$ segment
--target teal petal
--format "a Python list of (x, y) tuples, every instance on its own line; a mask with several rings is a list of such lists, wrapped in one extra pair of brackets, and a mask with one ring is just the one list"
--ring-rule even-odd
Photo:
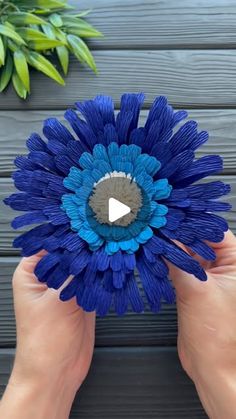
[(122, 241), (119, 242), (120, 249), (124, 251), (126, 251), (132, 249), (132, 245), (131, 238), (130, 240)]

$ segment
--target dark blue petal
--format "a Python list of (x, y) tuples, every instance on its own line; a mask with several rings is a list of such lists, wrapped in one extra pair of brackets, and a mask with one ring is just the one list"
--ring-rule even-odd
[(150, 127), (154, 121), (159, 119), (160, 118), (163, 111), (167, 105), (167, 98), (163, 96), (159, 96), (161, 97), (157, 97), (154, 101), (149, 112), (145, 126), (145, 127), (147, 131), (151, 128)]
[(194, 275), (199, 279), (204, 281), (207, 280), (207, 276), (205, 272), (198, 262), (195, 260), (184, 251), (176, 245), (174, 243), (163, 241), (162, 239), (158, 239), (163, 243), (164, 249), (163, 256), (169, 261), (181, 269), (189, 273)]
[(41, 222), (47, 221), (47, 217), (44, 215), (42, 211), (33, 211), (17, 217), (13, 220), (11, 224), (14, 229), (17, 229), (27, 225), (40, 223)]
[(140, 295), (138, 286), (134, 276), (134, 273), (133, 272), (129, 274), (127, 274), (127, 291), (128, 295), (132, 308), (134, 312), (140, 313), (144, 311), (144, 304), (142, 299)]
[(58, 252), (54, 253), (48, 254), (42, 257), (42, 258), (37, 264), (34, 272), (38, 279), (42, 282), (46, 282), (48, 273), (59, 263), (60, 263), (61, 257), (61, 253)]
[(188, 121), (175, 133), (171, 139), (170, 143), (170, 147), (171, 151), (174, 156), (180, 153), (186, 149), (190, 148), (192, 143), (198, 138), (197, 125), (198, 124), (194, 121)]
[(127, 290), (125, 289), (119, 289), (121, 290), (117, 290), (114, 295), (114, 304), (115, 310), (118, 316), (121, 316), (125, 314), (127, 310), (128, 306), (128, 300), (129, 302)]
[(74, 297), (76, 294), (77, 287), (79, 286), (79, 281), (78, 276), (75, 276), (67, 286), (63, 288), (63, 289), (60, 293), (60, 299), (63, 301), (67, 301)]
[(87, 250), (83, 249), (79, 254), (76, 254), (74, 259), (71, 264), (70, 269), (70, 274), (75, 275), (76, 275), (82, 272), (82, 271), (87, 265), (90, 261), (91, 257), (91, 255)]
[(130, 126), (131, 130), (137, 127), (139, 118), (140, 108), (141, 108), (145, 98), (145, 95), (142, 93), (136, 94), (126, 93), (122, 95), (120, 105), (121, 113), (124, 114), (127, 112), (132, 112), (132, 120)]
[(116, 122), (116, 129), (118, 136), (118, 144), (120, 145), (122, 144), (129, 143), (129, 135), (131, 130), (132, 124), (133, 116), (132, 112), (125, 112), (120, 111), (117, 115)]
[(205, 259), (210, 261), (214, 261), (216, 259), (216, 255), (213, 249), (205, 243), (197, 239), (192, 243), (187, 246), (193, 251), (198, 254)]
[(88, 126), (86, 122), (79, 118), (75, 111), (73, 110), (67, 110), (64, 115), (66, 120), (68, 120), (68, 121), (82, 143), (83, 143), (90, 149), (88, 150), (92, 150), (93, 146), (97, 143), (97, 138), (92, 129)]
[(53, 156), (49, 155), (47, 152), (35, 151), (31, 151), (28, 156), (31, 161), (46, 169), (48, 169), (54, 172), (56, 172), (57, 171)]
[(218, 198), (229, 193), (231, 189), (230, 185), (224, 183), (220, 181), (216, 181), (207, 183), (188, 186), (188, 187), (184, 189), (189, 197), (193, 198), (212, 199)]
[(164, 178), (168, 178), (171, 184), (173, 178), (175, 178), (175, 174), (177, 171), (177, 173), (183, 169), (187, 170), (193, 162), (195, 155), (194, 157), (194, 152), (191, 150), (185, 150), (185, 151), (179, 154), (172, 158), (169, 162), (162, 166), (158, 173), (158, 177)]
[(36, 170), (39, 168), (39, 165), (31, 161), (31, 160), (24, 156), (17, 156), (14, 161), (15, 166), (20, 169), (31, 170), (31, 171)]
[(40, 151), (47, 152), (47, 146), (46, 144), (40, 136), (36, 133), (32, 133), (28, 139), (27, 138), (26, 144), (30, 152), (31, 151)]
[(94, 100), (97, 105), (98, 105), (99, 110), (102, 117), (103, 123), (104, 125), (109, 124), (115, 124), (114, 109), (114, 103), (112, 98), (108, 96), (102, 95), (97, 95)]
[(106, 124), (104, 128), (104, 141), (106, 145), (108, 145), (113, 142), (118, 142), (118, 135), (114, 126), (115, 125), (110, 124)]
[(208, 155), (210, 156), (205, 156), (193, 162), (191, 166), (186, 169), (184, 169), (178, 173), (177, 172), (175, 176), (172, 183), (177, 187), (185, 187), (195, 182), (200, 179), (205, 177), (222, 171), (223, 167), (223, 162), (221, 157), (216, 155)]
[(102, 131), (104, 126), (103, 121), (103, 119), (99, 109), (99, 104), (96, 102), (92, 100), (87, 100), (83, 102), (76, 102), (76, 106), (77, 108), (81, 113), (84, 117), (87, 123), (92, 129), (96, 136), (97, 132)]
[(74, 140), (73, 136), (68, 129), (55, 118), (49, 118), (44, 121), (44, 123), (43, 132), (46, 137), (49, 140), (56, 140), (66, 145), (69, 141)]

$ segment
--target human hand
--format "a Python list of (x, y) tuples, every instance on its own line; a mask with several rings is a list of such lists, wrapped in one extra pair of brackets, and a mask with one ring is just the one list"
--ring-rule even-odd
[(219, 244), (211, 244), (217, 256), (215, 262), (210, 263), (195, 255), (192, 256), (197, 259), (206, 270), (208, 277), (207, 282), (201, 282), (191, 275), (171, 265), (170, 270), (170, 276), (174, 283), (177, 295), (178, 327), (178, 352), (183, 367), (194, 382), (203, 405), (210, 418), (215, 419), (236, 419), (236, 413), (236, 237), (229, 231), (225, 235), (225, 239)]
[[(9, 414), (9, 405), (14, 398), (14, 393), (23, 392), (22, 398), (33, 399), (32, 413), (27, 416), (20, 415), (22, 419), (34, 418), (35, 419), (49, 417), (58, 419), (68, 417), (69, 411), (76, 392), (85, 378), (90, 365), (94, 347), (95, 313), (87, 313), (77, 306), (75, 299), (65, 302), (59, 301), (57, 290), (49, 289), (45, 284), (38, 282), (34, 274), (34, 268), (43, 254), (39, 254), (28, 258), (23, 258), (14, 273), (13, 282), (14, 301), (17, 331), (17, 347), (15, 361), (8, 387), (0, 407), (0, 417), (7, 419), (19, 417)], [(44, 404), (37, 410), (35, 403)], [(30, 407), (28, 402), (27, 409), (28, 413)], [(3, 409), (7, 406), (6, 415)], [(7, 398), (11, 401), (7, 403)], [(41, 400), (39, 395), (41, 393)]]

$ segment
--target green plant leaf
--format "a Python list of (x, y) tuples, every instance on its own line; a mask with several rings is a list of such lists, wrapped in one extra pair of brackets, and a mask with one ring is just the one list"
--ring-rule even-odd
[(6, 59), (5, 65), (2, 70), (1, 72), (0, 79), (0, 92), (4, 91), (8, 84), (11, 78), (13, 69), (13, 61), (10, 53), (8, 53)]
[(25, 42), (18, 33), (8, 26), (6, 25), (0, 24), (0, 34), (1, 34), (9, 38), (14, 40), (15, 41), (20, 44), (25, 44)]
[(23, 38), (27, 41), (42, 40), (40, 41), (48, 40), (48, 37), (42, 32), (41, 31), (26, 27), (22, 28), (20, 28), (18, 32), (22, 37)]
[(77, 18), (78, 17), (84, 17), (88, 15), (92, 10), (93, 9), (89, 9), (85, 10), (73, 16)]
[(47, 38), (52, 39), (56, 39), (53, 29), (55, 29), (50, 25), (52, 24), (44, 24), (42, 25), (41, 26), (43, 31), (47, 37)]
[(31, 13), (21, 12), (15, 12), (8, 15), (7, 21), (16, 25), (36, 24), (42, 24), (46, 23), (46, 21), (39, 17)]
[(97, 74), (97, 70), (95, 62), (93, 57), (89, 49), (83, 40), (78, 37), (74, 35), (68, 35), (67, 38), (69, 44), (72, 51), (77, 58), (79, 60), (82, 62), (86, 62), (91, 69)]
[(27, 95), (27, 91), (23, 83), (18, 75), (16, 71), (14, 72), (13, 73), (12, 79), (13, 85), (14, 87), (16, 92), (20, 98), (25, 99), (26, 99)]
[(30, 51), (29, 51), (27, 55), (27, 60), (30, 65), (35, 68), (41, 72), (42, 72), (59, 83), (59, 84), (64, 85), (65, 83), (63, 79), (53, 64), (42, 55), (36, 52)]
[(93, 37), (103, 37), (104, 35), (89, 24), (81, 19), (82, 23), (78, 22), (77, 28), (76, 26), (72, 26), (68, 27), (67, 31), (72, 34), (76, 35), (80, 37), (92, 38)]
[(52, 25), (56, 27), (60, 27), (63, 26), (63, 22), (61, 16), (59, 14), (55, 13), (54, 13), (49, 16), (49, 20)]
[(14, 52), (13, 57), (15, 68), (18, 75), (24, 86), (29, 93), (30, 91), (30, 81), (28, 65), (25, 54), (20, 50), (18, 50)]
[(28, 0), (24, 0), (17, 2), (17, 4), (18, 7), (22, 7), (25, 9), (30, 9), (30, 10), (39, 8), (40, 9), (62, 9), (66, 8), (67, 4), (63, 1), (55, 0), (32, 0), (34, 1)]
[(54, 39), (46, 39), (42, 40), (40, 39), (36, 39), (32, 41), (30, 41), (28, 42), (28, 46), (29, 48), (37, 51), (41, 51), (50, 49), (54, 49), (54, 48), (59, 46), (63, 46), (63, 44), (61, 41)]
[(1, 35), (0, 38), (0, 66), (4, 65), (5, 63), (5, 49), (3, 39)]
[(56, 49), (57, 54), (62, 68), (65, 75), (67, 75), (68, 71), (69, 59), (69, 52), (66, 46), (58, 46)]

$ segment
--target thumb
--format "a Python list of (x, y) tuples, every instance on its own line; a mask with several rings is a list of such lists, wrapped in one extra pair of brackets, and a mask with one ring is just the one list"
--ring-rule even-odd
[(28, 257), (23, 257), (16, 268), (13, 277), (13, 287), (14, 291), (22, 290), (27, 287), (35, 291), (41, 291), (39, 292), (45, 291), (46, 287), (45, 284), (39, 282), (36, 277), (34, 273), (35, 268), (37, 264), (46, 253), (45, 251), (41, 251), (41, 252), (32, 256)]
[(233, 233), (229, 229), (225, 234), (223, 241), (216, 243), (207, 243), (215, 252), (216, 256), (216, 260), (212, 263), (208, 262), (198, 255), (191, 252), (182, 245), (178, 243), (179, 246), (188, 253), (196, 260), (197, 260), (206, 271), (208, 275), (208, 281), (202, 281), (198, 280), (195, 276), (183, 271), (169, 262), (166, 262), (168, 266), (169, 270), (169, 275), (176, 289), (177, 297), (183, 298), (187, 298), (193, 294), (205, 292), (210, 286), (212, 281), (211, 273), (214, 267), (225, 266), (225, 265), (230, 266), (229, 258), (233, 253), (235, 265), (236, 265), (236, 239)]

